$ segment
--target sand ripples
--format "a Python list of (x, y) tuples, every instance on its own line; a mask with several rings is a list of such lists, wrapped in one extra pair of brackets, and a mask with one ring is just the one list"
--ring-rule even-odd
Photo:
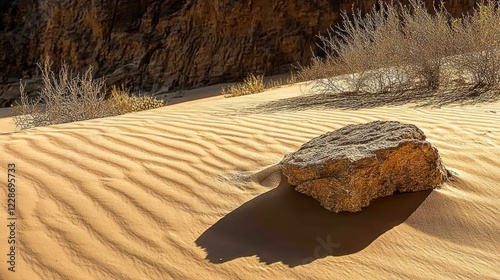
[[(344, 266), (344, 270), (360, 276), (364, 270), (375, 269), (383, 262), (391, 262), (400, 258), (398, 252), (415, 262), (437, 257), (450, 245), (457, 254), (447, 252), (455, 261), (438, 260), (429, 270), (438, 274), (449, 265), (465, 276), (479, 276), (480, 271), (459, 266), (464, 262), (487, 256), (481, 267), (498, 260), (498, 255), (489, 255), (487, 243), (498, 248), (498, 242), (488, 239), (500, 228), (493, 222), (500, 211), (498, 176), (500, 153), (500, 107), (499, 103), (475, 107), (433, 109), (427, 108), (388, 107), (354, 111), (340, 110), (315, 110), (235, 115), (234, 110), (245, 107), (246, 102), (259, 102), (259, 95), (228, 100), (211, 99), (191, 105), (184, 103), (146, 112), (0, 135), (3, 173), (7, 162), (15, 162), (18, 169), (19, 222), (20, 258), (19, 271), (22, 279), (155, 279), (208, 277), (213, 278), (228, 278), (263, 273), (269, 277), (298, 277), (325, 272)], [(276, 166), (258, 173), (263, 167), (275, 164), (285, 155), (313, 137), (348, 124), (369, 122), (378, 119), (414, 123), (424, 130), (430, 140), (440, 151), (447, 166), (459, 174), (458, 180), (433, 193), (405, 224), (377, 239), (372, 246), (355, 255), (323, 259), (288, 271), (280, 263), (267, 266), (253, 258), (245, 258), (219, 265), (206, 262), (204, 249), (196, 246), (195, 241), (208, 227), (244, 203), (278, 185), (281, 177), (276, 176)], [(388, 254), (376, 258), (387, 245), (381, 241), (396, 236), (403, 241), (393, 242)], [(409, 278), (416, 275), (414, 270), (399, 271), (397, 267), (392, 270), (380, 269), (384, 273), (397, 272)], [(453, 214), (437, 217), (432, 211), (443, 208)], [(409, 242), (421, 244), (421, 248), (408, 249)], [(448, 228), (463, 232), (457, 235), (449, 234)], [(238, 172), (251, 175), (235, 177)], [(4, 269), (0, 274), (4, 280), (6, 273)], [(475, 221), (480, 214), (482, 221)]]

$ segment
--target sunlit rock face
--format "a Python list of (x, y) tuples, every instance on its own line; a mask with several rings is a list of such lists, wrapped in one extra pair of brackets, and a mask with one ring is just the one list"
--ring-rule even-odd
[(350, 125), (315, 138), (301, 146), (299, 150), (286, 156), (280, 164), (283, 174), (288, 178), (288, 182), (299, 192), (306, 194), (318, 200), (323, 207), (334, 212), (340, 212), (344, 211), (357, 212), (368, 205), (374, 199), (391, 195), (397, 192), (413, 192), (437, 188), (448, 179), (449, 174), (443, 165), (437, 150), (427, 141), (423, 132), (415, 126), (392, 121), (377, 121), (365, 124)]
[[(205, 0), (90, 0), (4, 0), (0, 5), (0, 107), (9, 106), (18, 95), (18, 82), (21, 77), (27, 81), (36, 75), (36, 65), (47, 55), (58, 65), (64, 61), (76, 70), (83, 71), (89, 64), (96, 67), (98, 77), (106, 77), (109, 84), (123, 84), (143, 92), (154, 92), (190, 88), (241, 79), (250, 72), (268, 75), (288, 72), (296, 63), (306, 64), (317, 49), (317, 33), (326, 31), (328, 27), (338, 22), (340, 10), (349, 10), (354, 2), (363, 10), (369, 10), (377, 1), (340, 1), (318, 0), (313, 1)], [(467, 1), (447, 1), (454, 12), (469, 10), (472, 5)], [(36, 91), (38, 82), (32, 81), (27, 90)]]

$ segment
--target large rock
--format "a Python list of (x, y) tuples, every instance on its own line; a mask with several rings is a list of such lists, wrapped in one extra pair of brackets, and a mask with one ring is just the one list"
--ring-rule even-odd
[(410, 124), (403, 124), (393, 121), (376, 121), (367, 124), (351, 125), (329, 132), (306, 143), (297, 151), (286, 156), (280, 164), (282, 171), (292, 186), (296, 186), (296, 190), (312, 197), (319, 201), (322, 206), (331, 211), (338, 212), (345, 211), (354, 212), (361, 211), (362, 207), (368, 206), (371, 200), (382, 197), (391, 195), (397, 192), (415, 192), (439, 187), (450, 175), (443, 165), (437, 150), (427, 140), (423, 132), (415, 126)]
[[(0, 98), (4, 98), (3, 107), (12, 104), (12, 94), (3, 94), (11, 88), (12, 80), (33, 78), (36, 73), (36, 63), (41, 62), (47, 53), (57, 65), (64, 61), (77, 71), (82, 71), (89, 65), (93, 65), (97, 71), (96, 76), (106, 76), (110, 83), (125, 84), (134, 90), (145, 92), (156, 92), (163, 89), (168, 90), (184, 89), (231, 81), (240, 80), (250, 72), (268, 75), (288, 72), (295, 63), (307, 64), (312, 55), (311, 49), (318, 52), (316, 35), (327, 30), (329, 26), (338, 23), (340, 10), (349, 10), (354, 3), (362, 10), (369, 10), (378, 0), (361, 1), (353, 0), (276, 1), (192, 0), (36, 0), (0, 0), (0, 84), (10, 84), (0, 89)], [(450, 11), (466, 12), (475, 5), (475, 0), (450, 0), (445, 2)], [(425, 0), (432, 5), (433, 1)]]

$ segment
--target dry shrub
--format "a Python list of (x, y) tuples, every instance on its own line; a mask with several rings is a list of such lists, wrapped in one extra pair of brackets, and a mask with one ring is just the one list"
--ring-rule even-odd
[(268, 89), (280, 87), (297, 83), (297, 82), (301, 81), (301, 77), (295, 73), (291, 72), (289, 76), (285, 79), (272, 80), (264, 83), (264, 75), (259, 75), (249, 74), (242, 83), (238, 83), (225, 88), (221, 88), (221, 94), (226, 97), (233, 97), (240, 96), (262, 92)]
[(293, 72), (292, 71), (286, 79), (281, 78), (277, 79), (273, 79), (269, 81), (264, 83), (265, 89), (268, 89), (281, 87), (294, 84), (300, 82), (300, 80), (296, 73)]
[(43, 80), (43, 86), (38, 96), (34, 99), (30, 99), (25, 92), (23, 84), (21, 82), (20, 91), (20, 103), (13, 107), (14, 122), (18, 128), (24, 129), (55, 124), (64, 123), (109, 116), (114, 114), (114, 109), (105, 102), (104, 80), (94, 80), (92, 77), (92, 67), (89, 67), (87, 71), (82, 75), (73, 76), (66, 65), (62, 66), (58, 74), (51, 71), (51, 64), (47, 59), (43, 65), (39, 65)]
[(324, 59), (317, 56), (313, 57), (311, 62), (308, 66), (300, 65), (297, 66), (298, 72), (297, 71), (298, 80), (305, 81), (317, 80), (328, 77), (333, 77), (338, 76), (343, 74), (337, 64), (334, 63), (337, 61), (330, 56), (328, 56)]
[(263, 75), (259, 75), (249, 74), (242, 83), (240, 83), (221, 89), (221, 94), (227, 97), (233, 97), (246, 95), (253, 94), (264, 91), (266, 88), (263, 79)]
[(441, 86), (446, 86), (452, 78), (448, 75), (444, 75), (443, 67), (447, 61), (446, 57), (456, 54), (458, 51), (454, 43), (453, 31), (449, 23), (452, 19), (451, 15), (447, 12), (442, 4), (435, 10), (433, 14), (429, 13), (424, 3), (420, 1), (410, 1), (410, 5), (406, 8), (402, 6), (401, 11), (403, 25), (401, 29), (403, 36), (403, 47), (400, 53), (398, 54), (405, 63), (411, 65), (409, 75), (418, 88), (422, 88), (432, 90), (436, 90)]
[(461, 55), (453, 57), (453, 63), (457, 69), (462, 69), (460, 78), (464, 80), (470, 80), (475, 88), (490, 88), (498, 85), (500, 81), (500, 13), (498, 9), (499, 1), (487, 1), (480, 4), (472, 13), (465, 16), (461, 19), (458, 19), (453, 22), (453, 27), (456, 33), (456, 46), (460, 51)]
[(13, 107), (12, 113), (15, 125), (20, 129), (25, 129), (56, 124), (72, 122), (111, 116), (134, 111), (156, 108), (163, 105), (163, 101), (159, 101), (151, 97), (131, 97), (124, 91), (118, 92), (115, 89), (115, 93), (111, 99), (106, 99), (105, 81), (93, 79), (93, 70), (90, 66), (83, 75), (72, 75), (67, 66), (63, 65), (58, 73), (54, 73), (51, 69), (52, 65), (47, 58), (43, 65), (39, 65), (41, 71), (43, 82), (43, 86), (37, 97), (33, 99), (27, 96), (22, 81), (20, 87), (20, 102)]
[(410, 0), (408, 5), (378, 2), (378, 9), (374, 7), (370, 13), (364, 14), (358, 11), (351, 15), (343, 11), (341, 23), (326, 34), (319, 37), (325, 57), (315, 56), (310, 65), (300, 68), (299, 76), (305, 80), (319, 79), (313, 84), (313, 91), (321, 93), (341, 93), (350, 92), (373, 93), (403, 92), (409, 90), (434, 90), (449, 86), (459, 72), (471, 77), (476, 86), (492, 86), (498, 84), (500, 68), (499, 58), (500, 26), (500, 17), (498, 13), (498, 0), (485, 1), (472, 15), (465, 16), (463, 21), (454, 19), (441, 5), (430, 14), (421, 0)]
[(165, 102), (152, 96), (134, 96), (129, 93), (123, 86), (119, 88), (115, 86), (112, 86), (111, 93), (110, 101), (111, 101), (118, 114), (123, 114), (133, 112), (146, 110), (153, 109), (165, 106)]
[(402, 90), (408, 86), (408, 64), (399, 54), (405, 51), (403, 31), (401, 31), (402, 25), (400, 8), (404, 10), (405, 6), (395, 6), (391, 4), (379, 3), (380, 9), (373, 9), (372, 13), (364, 14), (359, 10), (352, 15), (342, 12), (342, 21), (337, 27), (331, 28), (327, 34), (318, 36), (322, 44), (320, 47), (325, 54), (325, 58), (315, 57), (311, 65), (306, 67), (302, 67), (299, 74), (304, 80), (322, 78), (313, 86), (313, 90), (324, 93), (359, 92), (389, 92)]

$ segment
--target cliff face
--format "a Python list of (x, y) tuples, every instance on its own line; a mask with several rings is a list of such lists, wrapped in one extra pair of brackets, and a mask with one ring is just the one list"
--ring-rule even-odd
[[(300, 1), (234, 0), (32, 0), (4, 0), (0, 6), (0, 106), (8, 106), (17, 95), (18, 78), (29, 79), (36, 74), (36, 65), (47, 54), (57, 65), (64, 61), (74, 69), (82, 70), (91, 64), (97, 68), (96, 76), (106, 76), (109, 83), (122, 83), (136, 90), (155, 92), (160, 89), (167, 90), (190, 88), (240, 79), (250, 72), (269, 75), (287, 72), (295, 62), (307, 63), (311, 56), (311, 48), (315, 49), (316, 35), (338, 21), (340, 10), (350, 8), (353, 3), (364, 10), (370, 7), (377, 1), (373, 0), (360, 3), (355, 0), (340, 1), (322, 0)], [(475, 1), (455, 0), (447, 4), (458, 11), (469, 10)], [(36, 81), (28, 89), (36, 89)]]

